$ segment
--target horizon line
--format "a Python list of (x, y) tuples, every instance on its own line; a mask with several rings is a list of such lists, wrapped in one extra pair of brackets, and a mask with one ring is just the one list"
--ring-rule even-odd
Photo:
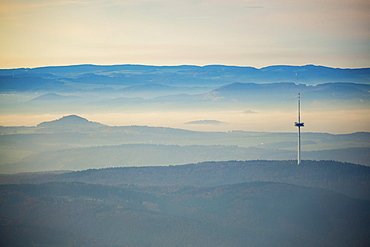
[[(95, 121), (91, 121), (87, 118), (77, 114), (67, 114), (53, 120), (47, 121), (43, 121), (35, 125), (0, 125), (0, 127), (7, 128), (37, 128), (39, 124), (58, 121), (66, 117), (75, 116), (86, 120), (91, 123), (95, 123), (103, 125), (105, 127), (112, 127), (110, 128), (119, 127), (137, 127), (160, 128), (165, 128), (177, 130), (183, 130), (193, 132), (218, 133), (239, 132), (265, 133), (279, 133), (292, 134), (296, 134), (296, 132), (294, 131), (267, 131), (269, 130), (264, 131), (244, 130), (236, 129), (224, 131), (209, 131), (193, 130), (184, 128), (180, 128), (165, 126), (143, 125), (132, 124), (130, 125), (110, 125), (102, 123)], [(318, 134), (343, 135), (347, 135), (359, 133), (370, 133), (370, 132), (366, 131), (363, 131), (359, 130), (361, 131), (350, 132), (332, 133), (328, 132), (316, 131), (309, 131), (304, 133), (311, 134)]]
[(333, 67), (325, 65), (308, 63), (306, 64), (274, 64), (263, 66), (242, 65), (232, 64), (222, 64), (218, 63), (212, 64), (204, 64), (200, 65), (192, 64), (152, 64), (130, 63), (105, 64), (85, 63), (78, 64), (70, 64), (50, 65), (46, 65), (31, 67), (20, 67), (0, 68), (0, 70), (8, 70), (27, 69), (50, 68), (64, 67), (83, 66), (94, 66), (101, 67), (108, 66), (106, 67), (121, 66), (137, 66), (160, 67), (172, 67), (191, 66), (203, 68), (203, 67), (214, 66), (236, 67), (243, 68), (249, 68), (262, 69), (266, 68), (279, 66), (294, 67), (304, 67), (309, 66), (329, 68), (338, 69), (369, 69), (370, 67)]

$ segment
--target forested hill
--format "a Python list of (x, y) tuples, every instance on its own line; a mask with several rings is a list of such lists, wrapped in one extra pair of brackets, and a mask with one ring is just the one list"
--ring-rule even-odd
[(36, 183), (52, 181), (69, 182), (80, 182), (96, 184), (113, 185), (126, 185), (130, 184), (144, 186), (213, 186), (258, 181), (275, 182), (292, 184), (313, 187), (318, 187), (342, 193), (357, 198), (370, 199), (370, 167), (346, 163), (331, 161), (303, 161), (301, 165), (296, 165), (296, 161), (264, 161), (234, 161), (206, 162), (194, 164), (171, 166), (147, 167), (134, 167), (93, 169), (59, 174), (37, 173), (5, 175), (1, 175), (0, 180), (4, 183)]
[(0, 230), (0, 246), (130, 246), (143, 247), (147, 246), (160, 247), (180, 246), (215, 247), (242, 247), (247, 243), (254, 247), (275, 246), (287, 247), (300, 246), (326, 246), (330, 247), (365, 246), (369, 243), (369, 233), (368, 222), (370, 218), (369, 203), (324, 190), (277, 183), (257, 182), (202, 188), (194, 187), (118, 187), (77, 183), (51, 183), (35, 185), (26, 184), (18, 185), (0, 185)]
[(58, 175), (58, 181), (76, 181), (90, 183), (108, 184), (112, 185), (125, 184), (132, 184), (156, 186), (171, 185), (206, 186), (210, 186), (258, 181), (278, 182), (313, 187), (320, 187), (342, 193), (352, 197), (363, 198), (370, 199), (370, 167), (331, 161), (304, 161), (300, 166), (296, 165), (296, 161), (229, 161), (225, 162), (207, 162), (196, 164), (183, 165), (177, 166), (132, 168), (119, 168), (88, 170)]
[(257, 247), (274, 246), (289, 247), (302, 246), (306, 247), (317, 246), (333, 247), (358, 246), (370, 246), (370, 167), (331, 161), (304, 161), (298, 166), (295, 161), (264, 161), (243, 161), (209, 162), (176, 166), (115, 168), (93, 169), (75, 172), (53, 172), (0, 175), (0, 230), (0, 246), (107, 246), (164, 247), (168, 246), (241, 247), (247, 245)]

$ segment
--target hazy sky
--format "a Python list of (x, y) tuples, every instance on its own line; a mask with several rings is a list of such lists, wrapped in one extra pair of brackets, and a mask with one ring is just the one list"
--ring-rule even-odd
[(213, 64), (240, 65), (261, 67), (274, 64), (317, 64), (335, 67), (370, 67), (370, 1), (365, 0), (185, 0), (5, 0), (0, 0), (0, 68), (27, 67), (89, 63), (98, 64), (152, 64), (156, 65), (171, 64), (194, 64), (198, 65)]

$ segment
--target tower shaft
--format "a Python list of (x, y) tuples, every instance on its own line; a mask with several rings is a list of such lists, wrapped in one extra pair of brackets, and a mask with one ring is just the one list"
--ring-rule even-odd
[(295, 126), (298, 127), (298, 145), (297, 160), (297, 164), (298, 166), (301, 162), (301, 129), (299, 128), (304, 127), (304, 123), (301, 123), (300, 120), (300, 92), (298, 95), (298, 122), (295, 122)]
[(298, 145), (297, 160), (297, 164), (298, 166), (301, 162), (301, 133), (300, 126), (298, 126)]

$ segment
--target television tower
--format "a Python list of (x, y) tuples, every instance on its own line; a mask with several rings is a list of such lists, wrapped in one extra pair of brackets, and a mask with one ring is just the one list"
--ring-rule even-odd
[(300, 93), (298, 93), (298, 122), (295, 122), (295, 126), (298, 127), (298, 149), (297, 164), (298, 166), (301, 162), (301, 133), (300, 128), (303, 127), (304, 127), (304, 123), (301, 123), (300, 120)]

